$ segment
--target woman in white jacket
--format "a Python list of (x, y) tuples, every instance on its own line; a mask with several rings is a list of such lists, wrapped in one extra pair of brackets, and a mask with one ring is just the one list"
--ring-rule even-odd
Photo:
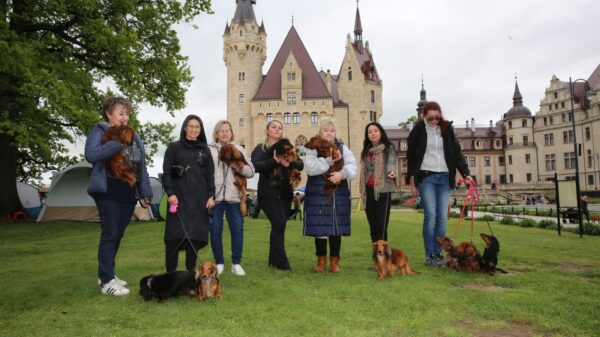
[[(238, 190), (234, 183), (234, 177), (235, 169), (219, 160), (219, 153), (221, 146), (233, 142), (234, 138), (233, 130), (231, 125), (228, 121), (222, 120), (217, 123), (214, 129), (213, 136), (214, 142), (209, 145), (215, 167), (215, 198), (216, 204), (210, 227), (210, 240), (214, 258), (219, 274), (223, 273), (224, 265), (224, 259), (222, 239), (223, 225), (223, 217), (225, 213), (231, 236), (232, 264), (231, 272), (236, 275), (241, 276), (245, 275), (245, 272), (241, 265), (242, 252), (243, 246), (243, 217), (240, 211), (240, 202), (245, 202), (245, 200), (240, 200)], [(247, 164), (237, 172), (247, 178), (253, 177), (255, 171), (250, 159), (247, 156), (243, 147), (236, 145), (234, 146), (242, 153)]]

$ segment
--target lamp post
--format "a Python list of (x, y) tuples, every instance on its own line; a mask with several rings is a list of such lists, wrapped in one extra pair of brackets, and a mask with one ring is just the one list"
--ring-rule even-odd
[(573, 134), (573, 139), (575, 155), (575, 174), (577, 206), (578, 220), (580, 233), (580, 237), (582, 237), (583, 232), (581, 198), (581, 193), (579, 177), (579, 154), (576, 133), (576, 129), (574, 109), (574, 99), (575, 93), (574, 84), (578, 82), (584, 82), (584, 89), (580, 98), (578, 96), (582, 111), (586, 111), (588, 107), (589, 101), (594, 94), (591, 92), (589, 83), (584, 79), (578, 79), (573, 82), (569, 76), (571, 108), (571, 115)]

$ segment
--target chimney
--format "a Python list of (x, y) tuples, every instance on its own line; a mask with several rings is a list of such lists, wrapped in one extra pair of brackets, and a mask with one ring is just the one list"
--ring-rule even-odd
[(493, 128), (493, 122), (491, 119), (489, 122), (489, 127), (492, 128)]
[(466, 127), (468, 130), (469, 126), (469, 122), (467, 119), (466, 123)]
[(326, 83), (327, 91), (328, 89), (330, 95), (333, 95), (332, 90), (332, 77), (330, 71), (330, 69), (327, 69), (327, 72), (325, 77), (326, 79)]
[(475, 132), (475, 122), (474, 118), (471, 118), (471, 131), (474, 132)]

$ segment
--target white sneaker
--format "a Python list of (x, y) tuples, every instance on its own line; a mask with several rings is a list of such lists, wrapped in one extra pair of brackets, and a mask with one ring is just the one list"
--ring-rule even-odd
[[(128, 284), (127, 281), (119, 279), (115, 274), (114, 279), (117, 284), (123, 287), (127, 285)], [(98, 277), (98, 285), (101, 285), (101, 281)]]
[(218, 264), (216, 265), (217, 267), (218, 275), (221, 275), (223, 273), (224, 269), (224, 264)]
[(240, 264), (234, 264), (233, 266), (232, 264), (231, 272), (236, 275), (239, 276), (243, 276), (246, 274), (244, 270)]
[(115, 279), (112, 279), (112, 280), (108, 282), (101, 287), (101, 293), (103, 294), (107, 294), (115, 296), (119, 296), (128, 295), (130, 291), (130, 290), (118, 284), (117, 283)]

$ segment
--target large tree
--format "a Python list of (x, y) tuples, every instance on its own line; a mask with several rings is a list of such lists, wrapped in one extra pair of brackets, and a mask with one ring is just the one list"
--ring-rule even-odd
[[(76, 137), (84, 137), (100, 118), (100, 107), (110, 87), (136, 104), (144, 102), (160, 107), (172, 116), (175, 111), (184, 107), (185, 93), (192, 79), (186, 57), (180, 54), (179, 40), (173, 26), (179, 23), (190, 23), (193, 18), (203, 12), (211, 13), (211, 0), (0, 0), (0, 218), (21, 208), (15, 185), (16, 180), (39, 180), (42, 173), (62, 168), (78, 159), (69, 155), (68, 145)], [(149, 147), (149, 156), (157, 150), (156, 143), (168, 141), (173, 125), (168, 123), (140, 125), (134, 112), (131, 122), (140, 132)]]

